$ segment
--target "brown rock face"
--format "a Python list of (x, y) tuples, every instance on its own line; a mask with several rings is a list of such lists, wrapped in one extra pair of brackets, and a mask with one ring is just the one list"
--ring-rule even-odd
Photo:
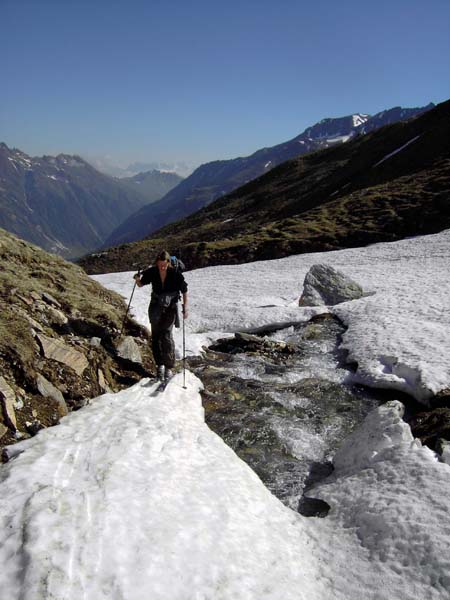
[(50, 398), (54, 401), (58, 409), (59, 416), (62, 417), (67, 415), (69, 411), (63, 395), (60, 390), (56, 388), (53, 384), (40, 374), (38, 374), (36, 384), (38, 389), (42, 396)]
[(63, 342), (57, 339), (50, 338), (42, 334), (36, 336), (45, 357), (59, 362), (71, 368), (81, 377), (89, 363), (84, 354), (68, 346)]
[(14, 408), (15, 396), (14, 392), (12, 389), (7, 383), (3, 377), (0, 377), (0, 398), (2, 405), (3, 413), (5, 424), (9, 427), (15, 432), (17, 428), (17, 424), (16, 417)]
[[(108, 391), (117, 391), (151, 375), (154, 367), (151, 355), (148, 332), (132, 319), (126, 319), (123, 328), (124, 337), (119, 336), (127, 306), (121, 297), (105, 289), (74, 265), (47, 253), (0, 229), (0, 358), (0, 431), (1, 445), (6, 446), (36, 433), (39, 429), (57, 424), (68, 411), (82, 408), (88, 400)], [(117, 355), (117, 346), (127, 337), (138, 345), (129, 344), (140, 352), (141, 362), (126, 360)]]

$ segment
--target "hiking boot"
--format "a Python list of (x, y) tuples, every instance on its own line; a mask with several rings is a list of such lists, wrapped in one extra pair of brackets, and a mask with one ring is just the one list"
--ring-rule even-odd
[(164, 379), (164, 367), (163, 365), (160, 365), (157, 367), (157, 371), (156, 376), (158, 380), (163, 381)]
[(171, 369), (167, 368), (165, 370), (165, 380), (166, 380), (170, 379), (173, 375), (173, 371)]

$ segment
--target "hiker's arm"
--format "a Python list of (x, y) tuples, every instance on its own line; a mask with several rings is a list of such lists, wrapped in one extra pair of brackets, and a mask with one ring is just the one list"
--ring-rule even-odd
[(139, 270), (133, 277), (138, 287), (141, 287), (149, 284), (152, 283), (152, 270), (153, 269), (149, 268), (144, 270)]
[(139, 273), (138, 273), (134, 275), (133, 278), (135, 281), (135, 282), (138, 287), (142, 287), (143, 285), (141, 281), (141, 277)]

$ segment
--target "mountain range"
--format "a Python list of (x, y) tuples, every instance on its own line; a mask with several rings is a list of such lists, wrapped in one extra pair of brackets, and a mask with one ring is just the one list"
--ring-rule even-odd
[(131, 177), (125, 177), (120, 179), (120, 183), (127, 185), (132, 189), (138, 191), (146, 197), (148, 204), (156, 202), (166, 195), (169, 191), (181, 183), (184, 179), (179, 175), (172, 172), (166, 172), (153, 169), (149, 171), (141, 172)]
[(348, 142), (299, 156), (285, 162), (178, 223), (168, 225), (145, 240), (110, 249), (83, 259), (81, 263), (90, 273), (127, 270), (138, 267), (162, 246), (181, 255), (188, 268), (219, 264), (226, 264), (276, 258), (298, 253), (331, 250), (437, 232), (450, 227), (450, 100), (416, 117), (389, 125), (352, 138)]
[(8, 147), (5, 143), (0, 143), (0, 226), (26, 240), (36, 244), (46, 250), (68, 258), (80, 256), (99, 247), (116, 227), (139, 208), (163, 195), (181, 180), (177, 175), (154, 173), (143, 175), (141, 185), (133, 178), (124, 182), (101, 173), (80, 157), (63, 154), (56, 156), (32, 157), (17, 149)]
[(250, 156), (210, 162), (202, 165), (163, 197), (159, 202), (143, 207), (121, 224), (105, 241), (104, 248), (142, 239), (169, 223), (182, 219), (243, 185), (269, 171), (278, 165), (292, 158), (342, 143), (386, 125), (411, 118), (433, 108), (433, 103), (425, 107), (413, 108), (395, 107), (372, 116), (360, 113), (338, 118), (327, 118), (308, 128), (302, 133), (289, 141), (267, 148), (260, 149)]
[(174, 173), (183, 178), (191, 174), (194, 169), (194, 165), (179, 161), (177, 162), (156, 161), (148, 162), (132, 162), (125, 167), (117, 165), (109, 156), (103, 157), (86, 155), (85, 159), (99, 171), (105, 174), (122, 179), (132, 177), (142, 172), (155, 171)]

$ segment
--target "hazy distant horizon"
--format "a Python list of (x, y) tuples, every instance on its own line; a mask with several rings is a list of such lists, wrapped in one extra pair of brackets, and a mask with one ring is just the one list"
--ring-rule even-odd
[(422, 0), (381, 0), (375, 5), (355, 0), (340, 3), (324, 0), (309, 3), (287, 0), (280, 6), (268, 0), (219, 3), (204, 0), (161, 2), (154, 0), (131, 0), (126, 5), (103, 0), (63, 3), (52, 0), (2, 0), (0, 31), (3, 40), (2, 97), (0, 112), (0, 139), (12, 147), (16, 147), (33, 156), (65, 153), (106, 160), (123, 169), (132, 162), (183, 164), (191, 168), (210, 161), (250, 155), (257, 150), (289, 140), (323, 118), (339, 117), (359, 112), (373, 114), (395, 106), (414, 107), (450, 99), (450, 38), (448, 31), (450, 4), (447, 0), (433, 0), (425, 6)]

